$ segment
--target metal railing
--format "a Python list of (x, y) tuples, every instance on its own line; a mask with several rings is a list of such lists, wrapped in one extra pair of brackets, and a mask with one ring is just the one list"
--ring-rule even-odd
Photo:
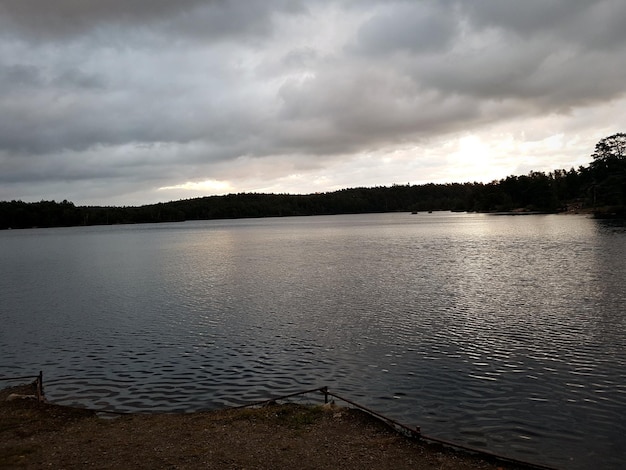
[(432, 443), (440, 444), (445, 446), (489, 458), (505, 463), (522, 466), (526, 468), (540, 470), (557, 470), (556, 468), (512, 458), (484, 450), (423, 434), (419, 427), (412, 428), (389, 417), (375, 411), (350, 399), (346, 398), (328, 390), (328, 386), (312, 389), (272, 398), (265, 400), (242, 405), (232, 408), (242, 408), (266, 405), (297, 396), (319, 392), (323, 394), (325, 403), (329, 403), (329, 396), (346, 403), (371, 415), (385, 423), (397, 431), (410, 438), (421, 440)]
[[(324, 395), (324, 403), (330, 403), (330, 397), (348, 404), (380, 420), (407, 437), (433, 443), (439, 444), (489, 458), (531, 469), (544, 470), (558, 470), (553, 467), (546, 466), (504, 456), (484, 450), (423, 434), (419, 427), (411, 427), (373, 410), (352, 400), (330, 391), (327, 386), (323, 386), (266, 399), (227, 408), (236, 409), (264, 406), (271, 404), (275, 404), (279, 401), (310, 394), (317, 393)], [(38, 376), (12, 377), (0, 377), (0, 381), (13, 381), (35, 379), (31, 384), (35, 390), (35, 395), (40, 402), (45, 400), (43, 388), (43, 375), (40, 371)], [(133, 413), (105, 410), (92, 409), (90, 411), (117, 414), (131, 414)]]
[(9, 377), (0, 377), (0, 381), (8, 381), (15, 382), (21, 380), (30, 380), (34, 378), (35, 380), (30, 384), (33, 388), (35, 393), (34, 394), (38, 401), (45, 401), (45, 396), (43, 386), (43, 374), (41, 370), (37, 376), (31, 376)]

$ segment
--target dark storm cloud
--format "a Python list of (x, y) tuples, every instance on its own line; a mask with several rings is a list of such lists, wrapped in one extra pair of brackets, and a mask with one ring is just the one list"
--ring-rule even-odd
[[(19, 40), (41, 42), (41, 46), (33, 48), (40, 55), (8, 57), (4, 62), (15, 62), (0, 68), (0, 85), (4, 94), (0, 101), (10, 117), (0, 124), (0, 140), (3, 148), (20, 154), (83, 150), (95, 145), (113, 145), (148, 142), (187, 142), (200, 138), (219, 141), (234, 133), (226, 128), (236, 119), (242, 132), (249, 132), (246, 123), (250, 120), (229, 97), (232, 93), (223, 89), (224, 83), (212, 83), (221, 80), (228, 84), (231, 78), (220, 76), (224, 68), (220, 64), (228, 57), (206, 57), (217, 64), (209, 73), (217, 75), (218, 80), (209, 74), (201, 83), (187, 84), (184, 78), (176, 77), (180, 63), (169, 65), (158, 57), (160, 50), (151, 51), (149, 42), (158, 37), (157, 48), (176, 43), (178, 38), (244, 38), (249, 35), (271, 34), (272, 15), (282, 11), (296, 13), (301, 11), (297, 2), (161, 1), (69, 1), (47, 2), (26, 0), (0, 2), (0, 33)], [(133, 54), (133, 44), (119, 39), (119, 35), (142, 44), (136, 59), (124, 57)], [(134, 77), (138, 68), (147, 66), (154, 68), (152, 76)], [(186, 46), (178, 44), (169, 53), (179, 56), (190, 53)], [(91, 61), (95, 74), (82, 70), (82, 63)], [(62, 42), (71, 40), (77, 45), (64, 47)], [(57, 54), (58, 48), (66, 49), (68, 55)], [(97, 56), (106, 59), (99, 65)]]
[(284, 124), (291, 131), (287, 137), (293, 140), (293, 146), (305, 149), (312, 153), (318, 148), (324, 148), (326, 152), (340, 153), (355, 150), (359, 147), (375, 147), (377, 142), (384, 141), (390, 142), (399, 141), (410, 135), (425, 135), (448, 128), (472, 118), (476, 111), (471, 102), (464, 97), (449, 97), (445, 99), (435, 92), (429, 93), (421, 89), (418, 83), (406, 76), (399, 76), (382, 68), (359, 68), (356, 74), (352, 68), (344, 69), (339, 63), (322, 73), (308, 80), (286, 83), (279, 92), (284, 104), (280, 116)]
[(44, 85), (44, 81), (41, 76), (39, 69), (35, 66), (31, 65), (23, 65), (19, 64), (9, 65), (0, 64), (0, 88), (4, 94), (8, 94), (23, 88), (38, 87)]
[(626, 5), (622, 2), (614, 0), (589, 1), (585, 0), (556, 0), (548, 2), (537, 0), (518, 2), (511, 0), (496, 2), (488, 0), (479, 0), (475, 1), (459, 3), (471, 22), (478, 28), (496, 28), (516, 34), (525, 40), (541, 34), (547, 38), (551, 38), (557, 42), (572, 42), (585, 49), (614, 47), (622, 47), (626, 36), (624, 28), (626, 17)]
[(363, 51), (369, 54), (389, 54), (400, 51), (407, 51), (415, 53), (431, 52), (444, 50), (449, 47), (459, 29), (454, 13), (432, 2), (411, 2), (409, 3), (390, 3), (361, 27), (357, 38), (359, 47)]
[(195, 35), (210, 37), (266, 33), (271, 30), (271, 15), (277, 11), (295, 12), (300, 10), (299, 3), (286, 0), (240, 2), (220, 0), (108, 0), (104, 1), (94, 0), (75, 1), (71, 0), (44, 1), (40, 0), (3, 0), (0, 4), (0, 24), (5, 32), (19, 34), (24, 40), (37, 41), (63, 40), (91, 34), (102, 28), (114, 27), (108, 31), (112, 34), (132, 33), (134, 28), (138, 28), (140, 34), (142, 28), (175, 29), (178, 34)]
[[(479, 100), (526, 100), (519, 112), (562, 111), (577, 106), (613, 99), (623, 95), (626, 68), (619, 66), (626, 57), (626, 4), (612, 0), (597, 2), (582, 1), (528, 2), (478, 0), (474, 2), (449, 1), (402, 4), (387, 7), (384, 12), (375, 15), (363, 25), (357, 38), (357, 49), (376, 58), (382, 51), (388, 56), (379, 61), (409, 78), (419, 87), (440, 92), (441, 96), (460, 95)], [(428, 54), (438, 47), (446, 52), (441, 54)], [(405, 53), (401, 58), (394, 58), (393, 53)]]

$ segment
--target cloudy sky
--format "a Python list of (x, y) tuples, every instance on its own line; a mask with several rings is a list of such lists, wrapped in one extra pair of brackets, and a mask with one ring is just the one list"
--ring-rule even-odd
[(0, 0), (0, 200), (70, 200), (79, 205), (136, 205), (233, 192), (312, 193), (351, 187), (434, 182), (492, 181), (509, 175), (587, 165), (596, 142), (602, 137), (626, 130), (626, 6), (624, 0), (301, 0)]

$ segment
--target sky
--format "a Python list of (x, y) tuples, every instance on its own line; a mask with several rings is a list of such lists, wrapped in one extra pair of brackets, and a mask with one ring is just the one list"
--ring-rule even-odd
[(453, 182), (488, 182), (515, 175), (588, 165), (598, 139), (626, 130), (626, 5), (623, 0), (244, 0), (0, 0), (0, 200), (69, 200), (78, 205), (139, 205), (220, 194), (247, 192), (306, 194), (346, 188)]

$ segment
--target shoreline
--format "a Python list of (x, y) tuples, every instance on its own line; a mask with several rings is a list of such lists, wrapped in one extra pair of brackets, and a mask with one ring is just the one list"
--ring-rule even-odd
[(272, 404), (263, 407), (230, 409), (180, 414), (126, 414), (106, 418), (100, 417), (96, 411), (58, 405), (27, 398), (6, 399), (12, 393), (24, 393), (25, 387), (10, 387), (0, 391), (0, 468), (80, 468), (88, 465), (92, 468), (237, 468), (278, 469), (282, 468), (397, 469), (521, 470), (545, 467), (513, 463), (407, 437), (364, 411), (330, 404), (324, 405)]

